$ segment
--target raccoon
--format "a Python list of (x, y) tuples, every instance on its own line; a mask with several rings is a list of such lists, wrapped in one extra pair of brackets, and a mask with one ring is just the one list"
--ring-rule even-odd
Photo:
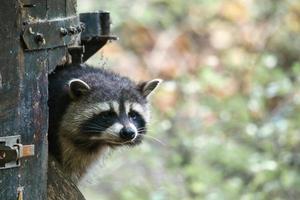
[(49, 75), (49, 98), (48, 102), (49, 110), (49, 153), (59, 162), (63, 169), (64, 173), (78, 180), (83, 176), (89, 166), (108, 148), (114, 148), (120, 146), (134, 146), (140, 144), (147, 130), (147, 124), (149, 120), (149, 107), (148, 98), (161, 82), (161, 80), (157, 79), (137, 84), (127, 78), (110, 71), (100, 68), (94, 68), (84, 64), (79, 65), (70, 65), (57, 68), (53, 73)]

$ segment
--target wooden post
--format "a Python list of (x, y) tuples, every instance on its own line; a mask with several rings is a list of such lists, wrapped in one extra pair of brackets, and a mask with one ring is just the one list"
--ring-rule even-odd
[[(77, 34), (64, 36), (59, 35), (59, 26), (75, 26), (79, 25), (78, 16), (76, 19), (76, 0), (21, 0), (17, 1), (9, 0), (2, 0), (0, 6), (0, 85), (0, 138), (7, 136), (21, 135), (21, 139), (20, 143), (24, 145), (33, 144), (35, 148), (33, 156), (20, 159), (20, 166), (6, 169), (0, 169), (0, 200), (15, 200), (22, 197), (25, 200), (43, 200), (47, 199), (47, 169), (48, 147), (47, 141), (48, 119), (48, 109), (47, 105), (48, 95), (48, 74), (54, 69), (56, 65), (65, 63), (67, 59), (67, 47), (78, 43)], [(61, 22), (48, 22), (59, 17), (61, 18)]]

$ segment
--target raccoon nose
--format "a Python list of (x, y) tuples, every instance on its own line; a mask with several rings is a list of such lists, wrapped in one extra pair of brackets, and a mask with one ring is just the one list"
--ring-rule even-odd
[(135, 136), (135, 132), (132, 128), (128, 127), (125, 127), (121, 129), (120, 133), (120, 137), (123, 139), (130, 140), (134, 138)]

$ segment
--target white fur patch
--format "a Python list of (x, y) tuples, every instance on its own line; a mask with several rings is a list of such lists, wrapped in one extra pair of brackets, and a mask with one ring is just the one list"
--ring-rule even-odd
[(93, 105), (92, 104), (89, 108), (82, 111), (82, 115), (89, 117), (87, 118), (91, 117), (96, 114), (101, 114), (99, 113), (104, 112), (110, 110), (110, 108), (109, 103), (105, 102), (100, 102), (102, 103), (97, 103)]
[(110, 110), (110, 108), (109, 103), (105, 102), (101, 103), (98, 103), (93, 106), (92, 105), (92, 109), (95, 109), (93, 110), (100, 113), (103, 112)]
[(116, 112), (118, 116), (120, 113), (119, 107), (120, 109), (119, 104), (119, 103), (115, 101), (114, 100), (111, 104), (112, 108), (115, 112), (115, 114)]
[[(85, 90), (85, 92), (91, 89), (89, 85), (87, 83), (80, 79), (73, 79), (69, 81), (68, 84), (70, 89), (69, 91), (69, 95), (73, 98), (77, 97), (76, 96), (73, 92), (73, 91), (71, 87), (71, 86), (75, 81), (77, 84), (77, 86), (78, 88), (76, 89), (82, 92), (84, 92)], [(79, 83), (80, 86), (78, 86)]]
[(130, 102), (126, 101), (125, 101), (124, 105), (125, 109), (125, 113), (128, 114), (130, 110)]
[(129, 122), (129, 126), (134, 130), (135, 134), (134, 138), (130, 141), (134, 141), (138, 134), (138, 131), (134, 124), (130, 123)]
[(131, 105), (131, 109), (143, 116), (143, 117), (147, 123), (149, 120), (150, 116), (149, 112), (147, 108), (142, 106), (141, 104), (136, 103), (132, 103)]
[(87, 89), (90, 89), (90, 87), (87, 83), (80, 79), (71, 79), (68, 83), (69, 87), (73, 82), (79, 82), (84, 85)]
[(101, 136), (94, 136), (90, 137), (90, 140), (101, 140), (105, 139)]
[(97, 140), (114, 139), (119, 138), (119, 134), (120, 130), (124, 127), (121, 123), (114, 123), (114, 124), (106, 129), (103, 134), (102, 134), (98, 136), (93, 136), (89, 139), (93, 140)]
[(113, 125), (108, 128), (108, 132), (112, 132), (113, 134), (118, 135), (121, 130), (124, 126), (120, 123), (114, 123)]

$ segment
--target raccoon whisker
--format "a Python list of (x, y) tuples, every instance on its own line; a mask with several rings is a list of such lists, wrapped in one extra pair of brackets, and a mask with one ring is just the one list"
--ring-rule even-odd
[(87, 127), (96, 128), (100, 128), (105, 130), (106, 128), (107, 130), (107, 127), (101, 126), (97, 124), (90, 124), (92, 125), (88, 125)]
[(152, 128), (150, 127), (142, 127), (138, 128), (138, 130), (148, 130)]
[(87, 129), (91, 128), (89, 129), (101, 130), (103, 133), (104, 129), (107, 133), (107, 131), (113, 132), (114, 131), (110, 128), (99, 126), (95, 124), (94, 125), (90, 125), (86, 127)]
[(118, 142), (111, 140), (105, 140), (105, 141), (110, 143), (113, 144), (120, 144), (118, 145), (129, 143), (132, 141)]
[(116, 137), (120, 137), (112, 132), (107, 132), (107, 133)]
[[(93, 131), (104, 132), (104, 130), (101, 128), (96, 127), (92, 127), (88, 126), (90, 127), (85, 127), (82, 129), (80, 130), (85, 131)], [(106, 132), (108, 132), (112, 130), (105, 129), (105, 133)]]
[(112, 133), (110, 134), (115, 134), (116, 133), (115, 130), (114, 130), (110, 128), (106, 129), (104, 129), (106, 130), (102, 132)]
[(86, 127), (88, 128), (82, 130), (83, 132), (96, 133), (104, 133), (104, 132), (108, 134), (112, 135), (116, 137), (120, 137), (114, 133), (113, 130), (112, 130), (109, 128), (104, 130), (106, 131), (100, 130), (99, 129), (95, 127), (95, 128), (91, 126)]
[(102, 128), (89, 126), (87, 127), (87, 126), (80, 129), (82, 130), (92, 130), (103, 131), (103, 129)]
[(110, 138), (104, 137), (92, 137), (91, 139), (93, 140), (102, 141), (115, 144), (124, 144), (128, 142), (129, 141), (123, 142), (119, 142), (115, 141)]
[(146, 129), (138, 129), (137, 131), (138, 133), (145, 132), (150, 132), (150, 130)]
[(88, 125), (90, 126), (84, 126), (83, 129), (96, 129), (99, 130), (97, 129), (101, 130), (99, 129), (103, 130), (103, 128), (102, 127), (94, 126)]
[(140, 132), (145, 132), (150, 133), (156, 131), (154, 129), (150, 129), (146, 128), (147, 129), (141, 129), (137, 131)]
[(158, 139), (152, 136), (143, 134), (137, 134), (140, 135), (149, 139), (151, 139), (155, 141), (164, 146), (166, 146), (166, 144)]
[(143, 132), (149, 130), (147, 129), (137, 129), (138, 132)]
[(101, 129), (95, 128), (84, 128), (86, 129), (81, 129), (81, 131), (86, 132), (96, 132), (100, 133), (107, 132), (112, 132), (108, 130), (103, 131), (105, 130)]
[(93, 130), (82, 130), (82, 132), (87, 133), (101, 133), (101, 131)]
[(140, 128), (136, 130), (139, 131), (145, 131), (150, 129), (142, 128), (144, 129)]
[(95, 122), (97, 122), (93, 124), (102, 125), (105, 124), (103, 125), (107, 124), (102, 120), (104, 119), (95, 119)]
[[(85, 129), (81, 131), (84, 131), (82, 132), (91, 133), (103, 133), (103, 131), (94, 129)], [(105, 129), (105, 133), (112, 135), (116, 137), (120, 137), (112, 132), (110, 132), (106, 130)]]

